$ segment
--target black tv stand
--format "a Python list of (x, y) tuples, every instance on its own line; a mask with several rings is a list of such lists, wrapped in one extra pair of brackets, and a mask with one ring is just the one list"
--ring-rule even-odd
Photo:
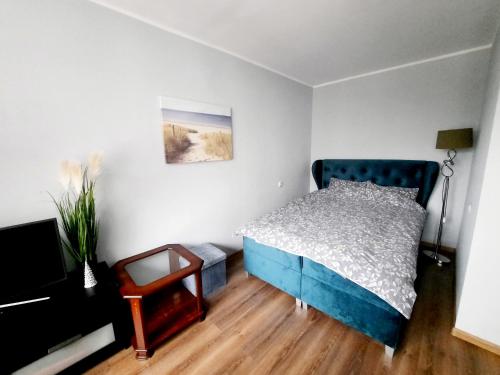
[(130, 333), (130, 324), (127, 311), (127, 306), (121, 297), (107, 265), (103, 262), (98, 265), (96, 275), (98, 283), (95, 288), (84, 289), (81, 271), (70, 273), (68, 279), (57, 284), (28, 298), (0, 307), (0, 330), (1, 334), (0, 349), (2, 360), (0, 364), (0, 375), (8, 374), (78, 341), (82, 338), (104, 327), (111, 329), (111, 323), (115, 341), (98, 350), (109, 354), (129, 345)]
[(6, 309), (6, 308), (18, 306), (27, 304), (38, 303), (46, 301), (50, 299), (52, 297), (48, 296), (45, 296), (47, 297), (40, 297), (17, 300), (16, 301), (16, 302), (1, 304), (0, 305), (0, 309)]

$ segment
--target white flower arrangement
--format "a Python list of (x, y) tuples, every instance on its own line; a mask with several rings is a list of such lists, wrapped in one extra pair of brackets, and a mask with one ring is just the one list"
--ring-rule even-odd
[(102, 164), (103, 158), (103, 153), (101, 152), (94, 152), (89, 155), (88, 162), (88, 171), (92, 179), (95, 179), (100, 175), (101, 171)]
[(96, 217), (94, 193), (95, 183), (101, 171), (103, 154), (99, 152), (94, 152), (89, 156), (87, 166), (83, 166), (80, 162), (64, 160), (60, 165), (60, 172), (59, 181), (64, 189), (64, 193), (59, 201), (53, 199), (61, 218), (62, 223), (61, 225), (66, 235), (66, 239), (63, 239), (63, 244), (66, 250), (80, 263), (90, 262), (92, 263), (97, 261), (96, 254), (99, 229), (99, 223)]
[(87, 167), (83, 168), (81, 163), (77, 161), (65, 160), (60, 163), (60, 173), (59, 180), (65, 191), (68, 191), (71, 185), (77, 195), (81, 193), (85, 172), (87, 172), (87, 178), (95, 182), (95, 181), (101, 172), (103, 157), (103, 152), (94, 152), (89, 155), (88, 160)]

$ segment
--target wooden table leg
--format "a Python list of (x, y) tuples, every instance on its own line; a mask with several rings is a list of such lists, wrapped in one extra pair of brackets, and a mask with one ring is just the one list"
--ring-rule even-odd
[(145, 329), (142, 302), (142, 298), (130, 298), (129, 301), (131, 308), (132, 314), (135, 333), (136, 343), (135, 348), (136, 354), (136, 358), (142, 360), (146, 360), (149, 356), (149, 347)]
[(200, 312), (200, 321), (203, 321), (205, 318), (205, 312), (203, 306), (203, 291), (202, 284), (201, 271), (195, 273), (196, 286), (197, 302), (197, 309), (199, 314)]

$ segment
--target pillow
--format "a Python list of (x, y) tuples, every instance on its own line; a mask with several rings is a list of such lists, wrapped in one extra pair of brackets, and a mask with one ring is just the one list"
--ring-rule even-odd
[(394, 186), (384, 186), (378, 185), (368, 180), (368, 186), (372, 191), (377, 192), (388, 192), (395, 193), (405, 198), (415, 201), (418, 194), (419, 188), (410, 188)]
[(347, 188), (360, 187), (366, 187), (368, 182), (366, 181), (363, 182), (357, 181), (348, 180), (340, 179), (333, 177), (330, 180), (328, 188), (343, 187)]
[(372, 197), (373, 193), (369, 190), (367, 182), (353, 181), (334, 178), (331, 178), (328, 188), (335, 196), (366, 199), (370, 199)]

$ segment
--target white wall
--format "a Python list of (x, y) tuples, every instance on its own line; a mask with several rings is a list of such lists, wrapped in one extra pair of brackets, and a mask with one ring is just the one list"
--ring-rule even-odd
[[(234, 249), (241, 248), (241, 239), (231, 235), (239, 225), (308, 191), (309, 181), (310, 131), (312, 89), (222, 53), (170, 34), (86, 1), (70, 0), (2, 0), (0, 8), (0, 227), (57, 215), (48, 193), (59, 194), (58, 175), (59, 162), (65, 158), (82, 159), (93, 149), (105, 152), (105, 171), (98, 183), (99, 210), (102, 231), (99, 258), (110, 262), (167, 243), (197, 243), (208, 241)], [(233, 110), (234, 160), (230, 161), (166, 166), (164, 161), (160, 111), (158, 101), (159, 94), (231, 106)], [(280, 189), (276, 186), (280, 178), (286, 184)]]
[[(314, 89), (311, 157), (311, 161), (324, 158), (370, 158), (393, 159), (420, 159), (440, 161), (446, 158), (446, 151), (435, 149), (437, 130), (442, 129), (469, 127), (478, 128), (490, 50), (489, 49), (355, 79)], [(459, 150), (456, 160), (456, 173), (451, 182), (447, 225), (443, 237), (443, 245), (456, 246), (463, 209), (473, 150)], [(441, 179), (439, 179), (428, 206), (429, 215), (422, 239), (434, 242), (441, 208)], [(310, 189), (317, 188), (311, 178)]]
[(470, 183), (467, 195), (467, 205), (471, 206), (470, 212), (465, 214), (460, 233), (457, 258), (456, 295), (457, 316), (455, 327), (500, 346), (500, 301), (498, 295), (500, 288), (500, 233), (498, 225), (498, 214), (500, 210), (500, 199), (499, 195), (500, 177), (499, 171), (500, 157), (500, 31), (497, 35), (490, 65), (488, 84), (481, 121), (480, 134), (473, 163)]

